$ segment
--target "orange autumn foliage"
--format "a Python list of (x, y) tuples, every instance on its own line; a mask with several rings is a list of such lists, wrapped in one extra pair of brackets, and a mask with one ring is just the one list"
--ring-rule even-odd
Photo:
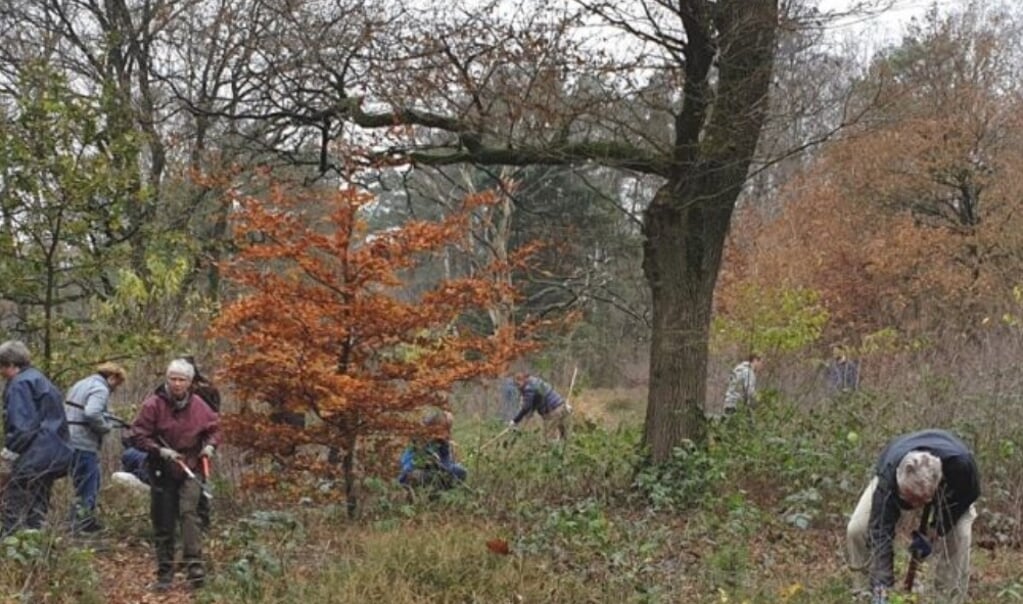
[(869, 75), (876, 107), (865, 120), (827, 148), (807, 170), (784, 186), (782, 210), (777, 216), (763, 216), (755, 211), (744, 212), (735, 226), (745, 239), (730, 248), (718, 307), (727, 309), (731, 289), (743, 281), (792, 287), (809, 287), (819, 292), (832, 318), (825, 339), (848, 342), (875, 330), (892, 327), (905, 334), (969, 337), (1012, 304), (1012, 288), (1023, 282), (1023, 215), (1016, 209), (1023, 190), (1023, 120), (1021, 97), (1004, 93), (1009, 52), (999, 24), (968, 13), (958, 17), (934, 17), (887, 58), (879, 58)]
[[(265, 197), (236, 197), (236, 256), (222, 266), (226, 280), (237, 289), (237, 296), (224, 306), (212, 329), (215, 336), (227, 341), (233, 353), (225, 356), (221, 377), (232, 384), (243, 405), (240, 413), (224, 417), (230, 440), (256, 452), (274, 457), (284, 467), (294, 466), (321, 478), (337, 472), (340, 452), (350, 462), (357, 446), (376, 447), (419, 430), (421, 411), (427, 407), (448, 408), (450, 391), (455, 384), (503, 373), (512, 359), (535, 347), (530, 326), (508, 326), (491, 333), (480, 332), (465, 316), (516, 300), (508, 274), (526, 261), (523, 254), (490, 263), (467, 277), (438, 277), (412, 294), (402, 276), (423, 268), (430, 257), (466, 242), (473, 212), (495, 202), (488, 192), (466, 198), (460, 210), (437, 222), (415, 221), (393, 229), (370, 233), (363, 217), (374, 200), (370, 195), (349, 189), (330, 191), (292, 188), (275, 183)], [(361, 470), (392, 472), (394, 457), (379, 458), (388, 448), (382, 447), (379, 455), (360, 456)], [(319, 445), (320, 455), (299, 455), (301, 445)], [(346, 473), (354, 471), (350, 463), (341, 463)]]

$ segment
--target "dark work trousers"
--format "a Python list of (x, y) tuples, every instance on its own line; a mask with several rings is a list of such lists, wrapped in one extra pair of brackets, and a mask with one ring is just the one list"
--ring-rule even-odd
[(51, 494), (56, 477), (52, 475), (45, 475), (40, 477), (12, 477), (4, 487), (2, 508), (3, 524), (0, 534), (6, 535), (22, 529), (41, 529), (48, 513)]
[(171, 580), (174, 573), (175, 549), (175, 531), (177, 522), (180, 517), (183, 546), (183, 561), (190, 579), (202, 578), (204, 574), (202, 559), (202, 540), (197, 509), (201, 491), (197, 482), (189, 479), (176, 479), (165, 471), (153, 472), (151, 490), (151, 518), (154, 530), (154, 537), (157, 561), (157, 580)]

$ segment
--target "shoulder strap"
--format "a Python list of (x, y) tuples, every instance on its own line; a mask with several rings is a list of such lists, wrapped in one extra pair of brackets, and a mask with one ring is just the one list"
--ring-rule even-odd
[[(65, 400), (64, 405), (79, 409), (84, 411), (86, 406), (74, 402), (69, 400)], [(75, 421), (67, 420), (67, 425), (87, 426), (91, 425), (88, 421)]]

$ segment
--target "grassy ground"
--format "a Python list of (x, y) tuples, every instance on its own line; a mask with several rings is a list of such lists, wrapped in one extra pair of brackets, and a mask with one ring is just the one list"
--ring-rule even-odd
[[(501, 425), (461, 419), (455, 431), (461, 458), (471, 473), (467, 487), (411, 503), (388, 479), (365, 481), (358, 520), (349, 520), (341, 504), (304, 504), (297, 493), (232, 493), (227, 484), (219, 485), (216, 527), (206, 543), (212, 581), (202, 592), (146, 593), (155, 566), (147, 538), (146, 500), (107, 486), (102, 495), (108, 534), (93, 542), (76, 541), (53, 531), (5, 542), (0, 572), (0, 600), (7, 602), (387, 602), (391, 603), (648, 602), (849, 603), (853, 577), (843, 568), (844, 526), (881, 444), (890, 434), (864, 430), (864, 423), (890, 402), (867, 396), (811, 411), (768, 397), (752, 425), (743, 419), (716, 428), (708, 450), (682, 451), (663, 468), (636, 470), (642, 393), (623, 391), (593, 391), (576, 400), (576, 431), (567, 448), (550, 448), (534, 430), (481, 449)], [(984, 425), (966, 426), (975, 439), (985, 478), (985, 496), (975, 534), (972, 602), (1023, 601), (1023, 557), (1019, 549), (1019, 487), (1009, 484), (1022, 468), (1011, 439), (983, 439)], [(905, 559), (900, 554), (896, 573), (904, 573)], [(927, 602), (926, 596), (892, 600)]]

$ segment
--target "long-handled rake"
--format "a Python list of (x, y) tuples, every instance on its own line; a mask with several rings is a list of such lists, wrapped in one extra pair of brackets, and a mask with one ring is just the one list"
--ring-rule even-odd
[(485, 449), (505, 436), (509, 432), (513, 429), (510, 425), (500, 432), (495, 436), (479, 447), (480, 452)]

